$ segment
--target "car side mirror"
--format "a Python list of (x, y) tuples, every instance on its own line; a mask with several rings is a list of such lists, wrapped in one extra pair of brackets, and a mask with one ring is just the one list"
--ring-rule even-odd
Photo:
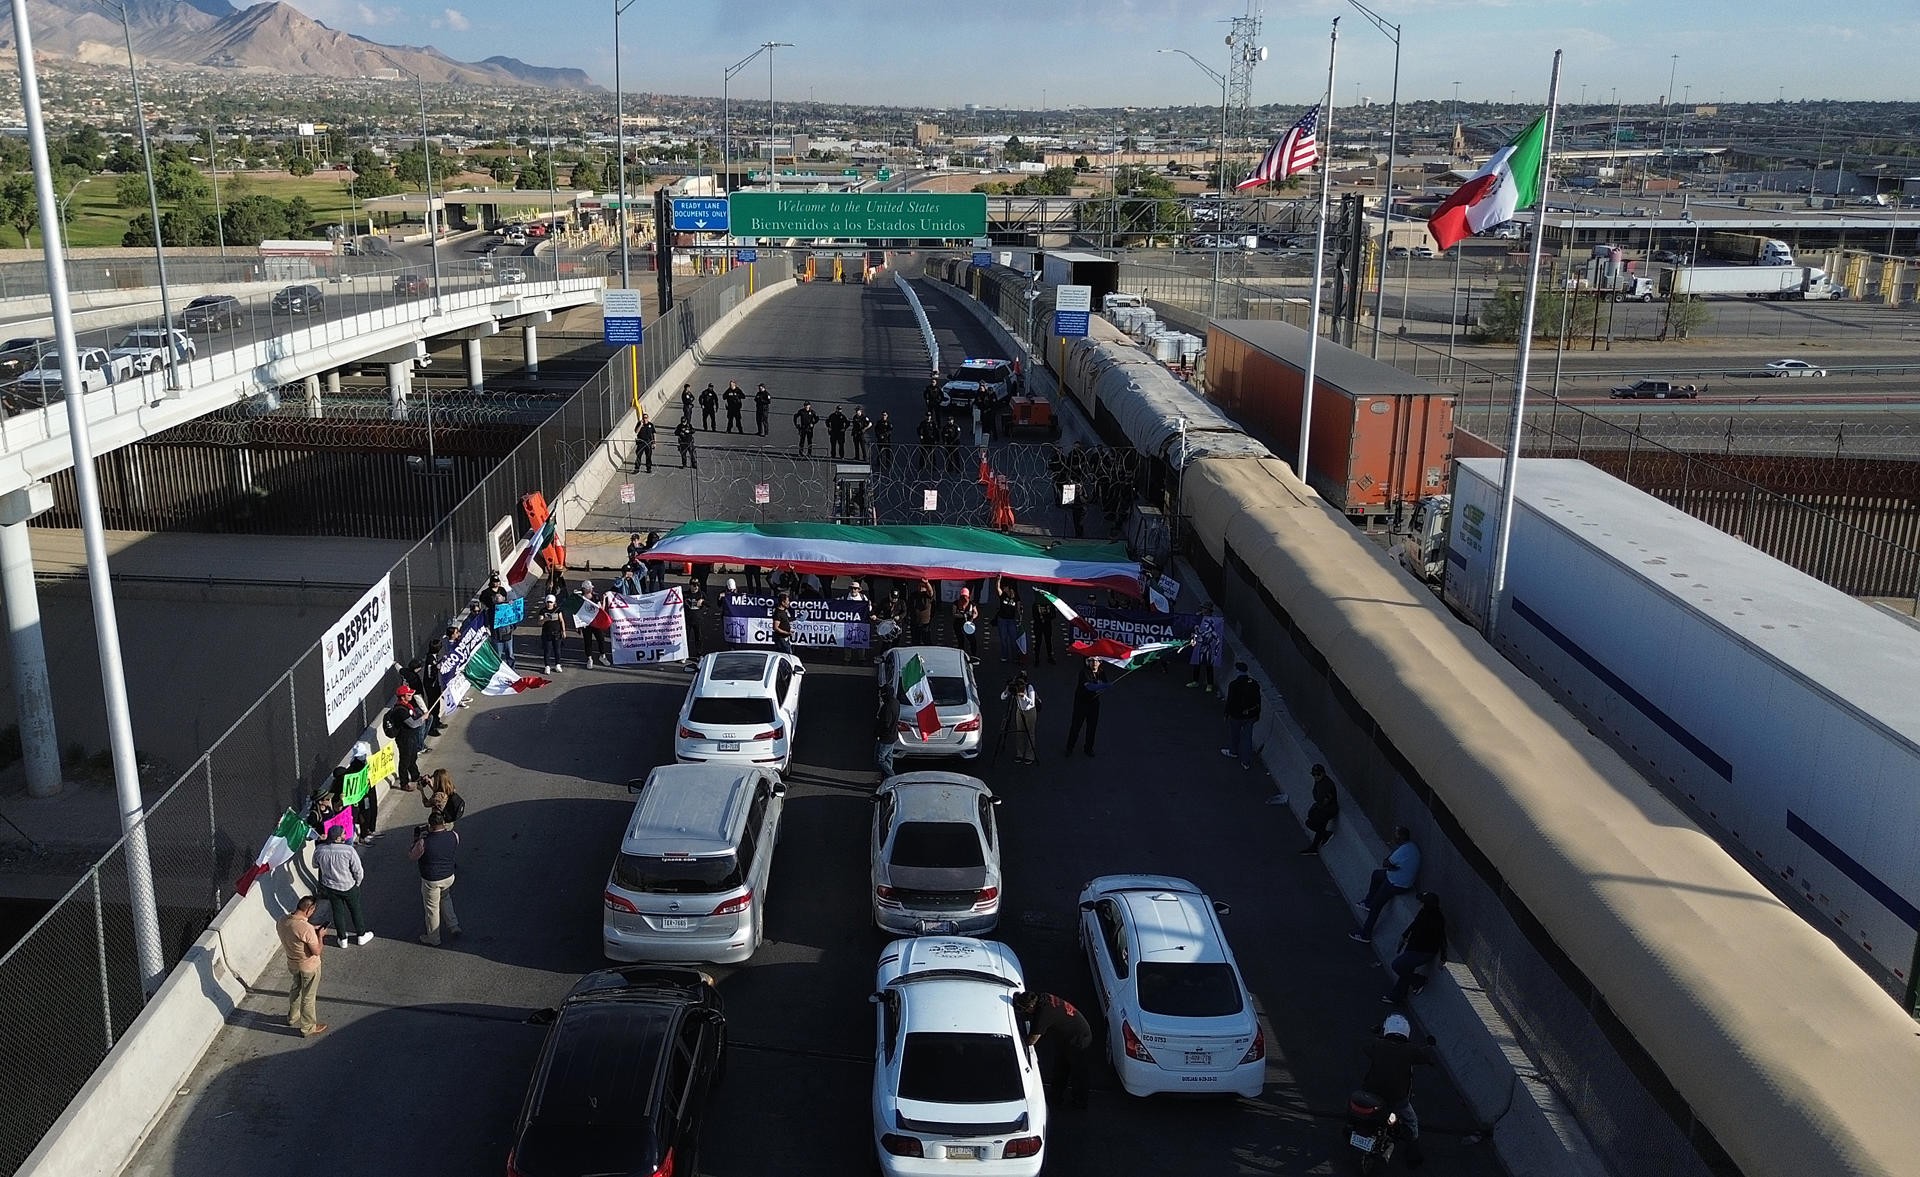
[(1212, 904), (1214, 910), (1217, 915), (1224, 916), (1230, 915), (1231, 909), (1227, 903), (1215, 900)]
[(780, 797), (784, 797), (787, 792), (787, 786), (782, 782), (775, 781), (772, 785), (770, 790), (773, 796)]
[(869, 994), (867, 999), (871, 1005), (880, 1005), (883, 1000), (882, 994), (876, 992)]
[(642, 790), (645, 784), (645, 778), (631, 778), (627, 783), (627, 791), (631, 794), (637, 794)]
[(995, 796), (989, 799), (992, 806), (998, 806), (1002, 804), (1005, 798)]
[(526, 1019), (525, 1024), (543, 1026), (552, 1024), (557, 1018), (558, 1010), (551, 1007), (534, 1010)]
[(1084, 912), (1091, 912), (1095, 910), (1097, 906), (1097, 901), (1083, 901), (1078, 905), (1080, 910)]
[(797, 675), (804, 675), (806, 672), (806, 667), (803, 665), (796, 665), (793, 669), (793, 673)]

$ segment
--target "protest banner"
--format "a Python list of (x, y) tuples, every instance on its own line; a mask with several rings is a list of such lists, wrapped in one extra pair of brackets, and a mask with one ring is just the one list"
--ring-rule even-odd
[(1198, 614), (1118, 609), (1101, 606), (1086, 610), (1083, 617), (1093, 625), (1097, 635), (1135, 648), (1158, 642), (1184, 642), (1192, 639), (1198, 619)]
[[(871, 645), (871, 603), (865, 599), (843, 598), (791, 600), (795, 647), (865, 649)], [(776, 599), (772, 595), (735, 593), (722, 597), (723, 640), (732, 645), (772, 646), (772, 615)]]
[(337, 730), (350, 715), (357, 714), (361, 700), (376, 687), (393, 664), (395, 643), (390, 594), (390, 578), (382, 577), (321, 636), (323, 695), (329, 733)]
[(518, 597), (508, 602), (495, 606), (493, 621), (495, 629), (517, 625), (524, 619), (526, 608), (526, 597)]
[(602, 604), (611, 617), (609, 635), (612, 645), (612, 660), (615, 665), (644, 665), (683, 660), (689, 657), (682, 589), (675, 587), (661, 592), (631, 597), (615, 593), (607, 593)]
[(470, 613), (462, 624), (448, 650), (444, 652), (436, 668), (441, 683), (440, 710), (445, 714), (460, 706), (469, 692), (470, 686), (464, 675), (464, 669), (469, 658), (477, 647), (489, 640), (489, 630), (483, 615)]

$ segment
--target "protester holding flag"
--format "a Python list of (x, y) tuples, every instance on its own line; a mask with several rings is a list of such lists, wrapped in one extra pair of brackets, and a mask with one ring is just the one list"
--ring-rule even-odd
[(1043, 590), (1035, 590), (1030, 609), (1030, 627), (1033, 646), (1031, 654), (1034, 664), (1038, 664), (1041, 651), (1045, 651), (1046, 660), (1049, 665), (1055, 664), (1054, 627), (1055, 617), (1054, 598)]
[(978, 627), (980, 612), (972, 597), (970, 588), (962, 587), (952, 609), (951, 621), (955, 647), (963, 651), (971, 663), (978, 663)]
[(571, 609), (565, 609), (567, 602), (563, 602), (563, 608), (581, 633), (586, 665), (611, 665), (609, 635), (610, 621), (603, 606), (603, 599), (591, 580), (580, 582), (577, 605)]
[(1094, 756), (1093, 745), (1099, 721), (1102, 697), (1111, 684), (1104, 678), (1102, 663), (1090, 657), (1083, 662), (1076, 682), (1064, 755), (1071, 756), (1074, 744), (1084, 725), (1085, 735), (1083, 750), (1088, 757)]

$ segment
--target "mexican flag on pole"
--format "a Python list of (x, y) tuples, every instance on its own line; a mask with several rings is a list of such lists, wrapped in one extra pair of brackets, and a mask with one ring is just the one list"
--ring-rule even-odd
[(908, 660), (902, 671), (901, 684), (909, 705), (913, 709), (919, 734), (923, 741), (929, 739), (942, 729), (932, 692), (921, 656), (915, 655)]
[(255, 880), (290, 861), (301, 849), (310, 833), (307, 823), (291, 809), (286, 809), (273, 834), (267, 838), (253, 864), (235, 881), (236, 894), (246, 895)]
[(1105, 662), (1122, 670), (1138, 669), (1160, 658), (1190, 648), (1192, 641), (1155, 642), (1136, 647), (1109, 638), (1096, 638), (1091, 641), (1075, 641), (1071, 648), (1076, 655)]
[(1477, 173), (1438, 206), (1427, 225), (1439, 249), (1445, 251), (1460, 240), (1513, 219), (1518, 211), (1534, 207), (1540, 201), (1545, 185), (1541, 167), (1545, 142), (1545, 115), (1539, 117), (1497, 153)]
[(1037, 593), (1049, 603), (1053, 609), (1069, 626), (1072, 631), (1083, 631), (1090, 635), (1095, 634), (1094, 626), (1082, 617), (1065, 602), (1053, 594), (1044, 590), (1036, 589)]
[(539, 555), (555, 541), (557, 531), (554, 517), (549, 515), (538, 528), (533, 529), (509, 566), (504, 580), (511, 590), (517, 594), (521, 591), (521, 585), (544, 576), (545, 568)]
[(479, 644), (470, 656), (464, 668), (464, 678), (484, 695), (511, 695), (547, 685), (549, 680), (536, 676), (521, 676), (510, 664), (502, 663), (491, 642)]
[(611, 628), (611, 615), (606, 608), (576, 592), (569, 592), (560, 604), (580, 630), (592, 629), (605, 632)]

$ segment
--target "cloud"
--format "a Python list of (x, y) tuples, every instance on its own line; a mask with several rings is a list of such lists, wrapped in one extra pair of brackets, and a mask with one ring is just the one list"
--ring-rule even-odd
[(469, 19), (457, 9), (449, 8), (443, 10), (442, 15), (433, 19), (431, 23), (432, 27), (437, 29), (444, 28), (459, 31), (466, 31), (471, 27)]

